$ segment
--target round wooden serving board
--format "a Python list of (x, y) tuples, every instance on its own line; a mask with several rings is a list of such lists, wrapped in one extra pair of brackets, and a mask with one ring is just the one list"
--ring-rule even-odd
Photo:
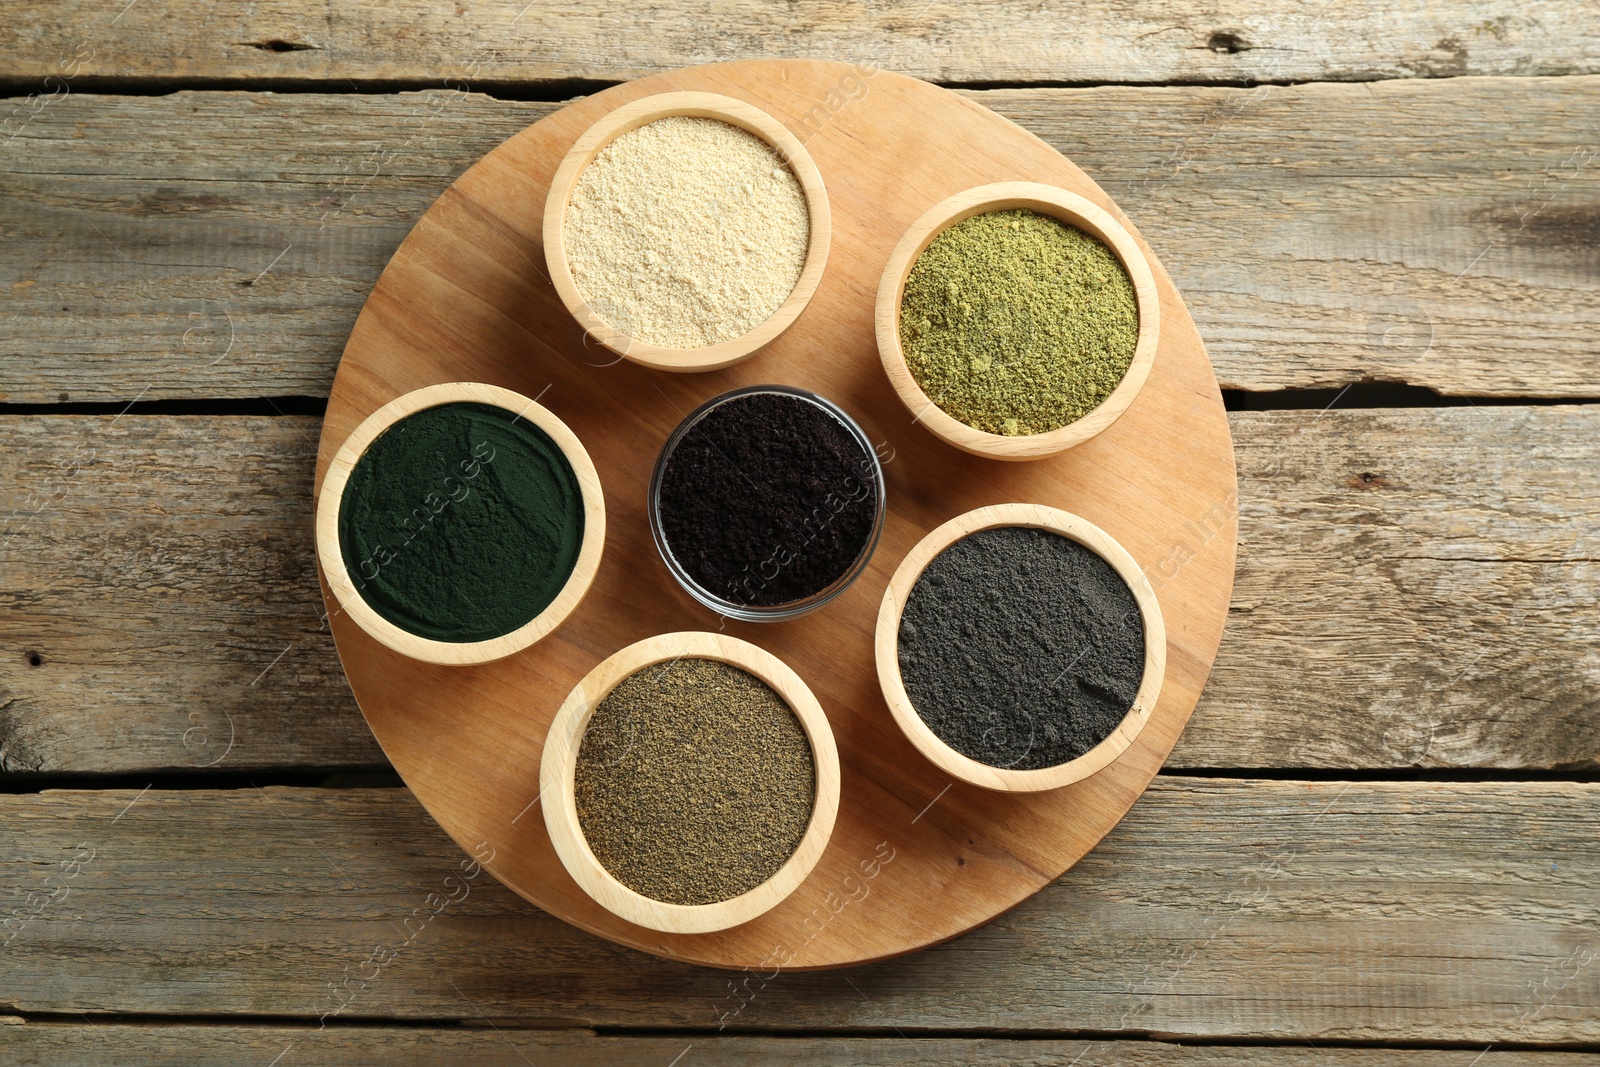
[[(954, 93), (902, 76), (819, 61), (752, 61), (684, 69), (617, 86), (577, 102), (506, 141), (462, 175), (424, 215), (394, 255), (355, 324), (332, 390), (318, 457), (317, 486), (340, 443), (370, 413), (399, 394), (437, 382), (477, 380), (535, 396), (580, 436), (599, 471), (609, 518), (604, 555), (589, 595), (554, 634), (511, 659), (476, 667), (429, 666), (386, 650), (342, 614), (323, 583), (337, 646), (357, 700), (389, 759), (433, 817), (500, 880), (549, 913), (608, 939), (664, 956), (731, 968), (824, 968), (882, 959), (937, 943), (984, 923), (1037, 891), (1086, 854), (1138, 799), (1181, 733), (1205, 682), (1224, 628), (1234, 571), (1237, 499), (1231, 441), (1219, 390), (1192, 318), (1153, 254), (1161, 302), (1162, 341), (1147, 385), (1127, 413), (1105, 433), (1059, 457), (1006, 464), (961, 453), (914, 424), (886, 379), (875, 348), (873, 317), (876, 283), (901, 233), (930, 206), (964, 188), (1011, 179), (1055, 184), (1091, 198), (1133, 229), (1109, 198), (1076, 167), (1032, 134)], [(832, 723), (841, 759), (841, 807), (828, 850), (795, 893), (763, 917), (726, 931), (695, 935), (659, 934), (616, 919), (582, 892), (559, 863), (536, 805), (543, 737), (572, 686), (600, 661), (631, 642), (670, 631), (719, 629), (769, 649), (812, 687)], [(1041, 503), (1084, 515), (1122, 543), (1150, 576), (1167, 623), (1168, 667), (1158, 706), (1134, 745), (1098, 775), (1055, 792), (1009, 795), (953, 782), (903, 738), (882, 699), (874, 665), (874, 622), (890, 574), (925, 533), (972, 507), (1015, 501)], [(548, 185), (566, 150), (595, 118), (634, 98), (670, 90), (704, 90), (762, 106), (803, 140), (827, 182), (834, 231), (827, 268), (813, 302), (776, 342), (739, 366), (705, 374), (667, 374), (622, 361), (581, 334), (546, 278), (540, 226)], [(871, 567), (827, 608), (786, 624), (725, 623), (676, 587), (652, 543), (645, 512), (647, 480), (660, 446), (682, 416), (714, 393), (761, 382), (812, 388), (845, 408), (881, 446), (888, 486), (888, 518)]]

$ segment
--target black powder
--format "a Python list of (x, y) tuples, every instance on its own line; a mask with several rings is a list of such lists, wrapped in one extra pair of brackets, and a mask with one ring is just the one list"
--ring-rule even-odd
[(949, 546), (928, 565), (913, 588), (900, 622), (898, 652), (903, 683), (914, 707), (933, 732), (954, 750), (987, 765), (1017, 770), (1056, 766), (1082, 755), (1110, 734), (1131, 708), (1143, 676), (1145, 649), (1142, 619), (1130, 588), (1105, 560), (1079, 543), (1049, 531), (1020, 527), (1003, 527), (977, 532)]
[(724, 601), (766, 607), (791, 603), (821, 592), (850, 570), (873, 536), (878, 508), (874, 460), (852, 433), (828, 411), (801, 397), (771, 393), (755, 393), (731, 399), (712, 409), (681, 439), (666, 461), (659, 491), (659, 520), (665, 540), (677, 562), (701, 588)]

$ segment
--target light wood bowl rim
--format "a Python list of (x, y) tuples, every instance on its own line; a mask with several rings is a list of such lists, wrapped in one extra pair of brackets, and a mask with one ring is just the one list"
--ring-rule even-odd
[[(1010, 792), (1035, 792), (1060, 788), (1090, 777), (1117, 759), (1133, 742), (1147, 724), (1159, 698), (1166, 664), (1166, 633), (1157, 597), (1142, 569), (1127, 550), (1101, 528), (1080, 516), (1042, 504), (1008, 503), (974, 509), (943, 523), (918, 542), (897, 567), (881, 602), (875, 630), (875, 657), (880, 687), (897, 724), (920, 753), (956, 779), (987, 789)], [(1084, 545), (1111, 565), (1131, 589), (1145, 626), (1145, 671), (1129, 711), (1109, 735), (1083, 755), (1052, 767), (1024, 770), (1000, 768), (981, 763), (953, 749), (934, 733), (916, 710), (905, 689), (898, 662), (898, 634), (902, 612), (912, 590), (928, 564), (954, 542), (980, 531), (1009, 525), (1049, 530)]]
[[(910, 226), (891, 253), (879, 282), (874, 317), (880, 359), (893, 388), (914, 419), (942, 440), (972, 454), (1010, 461), (1035, 460), (1055, 455), (1090, 439), (1111, 426), (1132, 404), (1147, 379), (1159, 345), (1160, 303), (1153, 272), (1140, 245), (1112, 214), (1085, 197), (1058, 187), (1034, 182), (1000, 182), (966, 189), (934, 205)], [(1042, 434), (1010, 436), (989, 433), (965, 424), (938, 407), (919, 386), (909, 370), (899, 336), (899, 315), (905, 284), (917, 258), (942, 231), (975, 215), (1023, 207), (1059, 219), (1100, 239), (1118, 258), (1133, 284), (1139, 321), (1135, 350), (1127, 371), (1115, 389), (1095, 408), (1070, 424)]]
[[(553, 412), (518, 392), (480, 382), (445, 382), (399, 395), (372, 413), (349, 435), (331, 460), (317, 500), (315, 531), (318, 560), (340, 606), (364, 631), (390, 649), (419, 661), (448, 666), (468, 666), (492, 662), (521, 652), (553, 631), (579, 604), (598, 573), (605, 537), (605, 502), (596, 468), (578, 437)], [(457, 402), (483, 403), (511, 411), (548, 434), (570, 463), (579, 484), (584, 512), (584, 532), (575, 566), (554, 600), (531, 620), (505, 635), (474, 642), (441, 641), (414, 634), (385, 619), (362, 598), (346, 568), (339, 542), (338, 519), (344, 491), (355, 463), (383, 432), (402, 419), (422, 410)]]
[[(627, 922), (660, 932), (690, 934), (724, 930), (752, 920), (787, 898), (808, 876), (827, 847), (839, 809), (840, 771), (838, 753), (827, 716), (807, 685), (787, 664), (762, 648), (737, 638), (703, 631), (684, 631), (654, 636), (627, 646), (605, 659), (580, 680), (558, 710), (545, 739), (540, 769), (540, 793), (546, 827), (557, 855), (570, 876), (596, 902)], [(797, 716), (811, 745), (816, 773), (815, 803), (808, 826), (794, 852), (768, 880), (738, 896), (705, 905), (672, 904), (644, 896), (617, 880), (594, 855), (581, 828), (575, 801), (575, 767), (582, 738), (597, 707), (618, 683), (645, 667), (682, 658), (701, 658), (726, 663), (749, 672), (770, 686)]]
[[(619, 357), (663, 371), (698, 372), (726, 368), (747, 359), (786, 331), (809, 303), (819, 284), (825, 267), (832, 236), (831, 214), (823, 176), (802, 142), (779, 121), (753, 104), (721, 94), (695, 91), (676, 91), (651, 95), (617, 107), (591, 124), (567, 151), (553, 177), (543, 213), (543, 245), (550, 279), (563, 305), (588, 335)], [(656, 120), (675, 116), (704, 117), (724, 121), (758, 136), (778, 153), (799, 182), (809, 213), (809, 235), (803, 268), (790, 294), (768, 318), (741, 336), (715, 345), (692, 349), (678, 349), (649, 344), (614, 328), (589, 304), (573, 278), (565, 251), (564, 225), (567, 207), (581, 173), (597, 153), (617, 137)]]

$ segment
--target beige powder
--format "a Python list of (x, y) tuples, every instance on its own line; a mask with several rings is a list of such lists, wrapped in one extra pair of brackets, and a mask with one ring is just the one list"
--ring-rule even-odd
[(809, 236), (809, 216), (803, 192), (794, 174), (770, 145), (742, 129), (716, 119), (676, 116), (661, 119), (617, 137), (596, 155), (578, 179), (565, 216), (565, 250), (575, 282), (590, 306), (615, 328), (646, 343), (680, 349), (704, 347), (738, 338), (767, 319), (790, 294), (802, 270)]

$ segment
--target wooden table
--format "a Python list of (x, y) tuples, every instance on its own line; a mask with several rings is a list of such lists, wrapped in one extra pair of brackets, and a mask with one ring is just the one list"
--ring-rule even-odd
[[(1139, 5), (935, 4), (438, 4), (404, 14), (374, 2), (335, 9), (291, 0), (234, 8), (0, 1), (0, 70), (14, 111), (0, 133), (0, 605), (0, 917), (0, 1062), (316, 1063), (918, 1063), (1567, 1065), (1600, 1051), (1600, 214), (1600, 19), (1576, 0), (1310, 4)], [(611, 945), (544, 916), (486, 877), (447, 883), (462, 858), (389, 770), (352, 702), (321, 615), (312, 555), (310, 486), (319, 418), (342, 344), (378, 271), (420, 213), (473, 159), (575, 93), (653, 71), (727, 57), (823, 55), (948, 83), (1038, 133), (1090, 173), (1126, 208), (1186, 294), (1227, 394), (1240, 476), (1238, 581), (1216, 673), (1164, 774), (1098, 850), (1039, 896), (961, 940), (896, 961), (837, 973), (732, 974), (667, 963)], [(1198, 531), (1176, 532), (1164, 569), (1183, 567)]]

